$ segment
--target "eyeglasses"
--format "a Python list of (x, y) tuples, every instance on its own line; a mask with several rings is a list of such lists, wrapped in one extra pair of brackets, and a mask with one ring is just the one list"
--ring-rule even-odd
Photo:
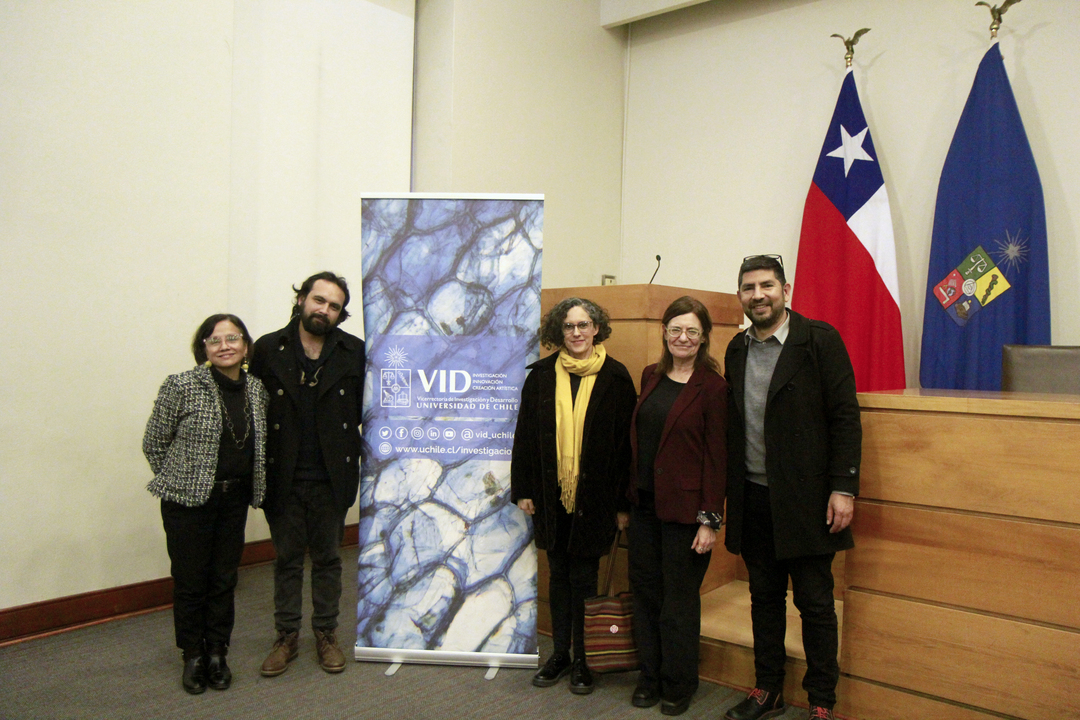
[(679, 326), (668, 326), (666, 329), (667, 336), (672, 339), (678, 339), (684, 332), (689, 340), (693, 341), (699, 340), (702, 336), (702, 332), (696, 328), (683, 328)]
[(592, 321), (583, 321), (578, 323), (564, 323), (562, 327), (564, 335), (572, 335), (576, 330), (584, 334), (593, 325)]
[(759, 254), (757, 255), (752, 255), (744, 257), (743, 262), (744, 263), (750, 260), (760, 258), (766, 258), (776, 260), (783, 268), (783, 263), (782, 256), (778, 254)]
[(229, 334), (224, 336), (214, 336), (206, 338), (203, 341), (205, 346), (215, 348), (219, 346), (224, 342), (231, 345), (237, 344), (243, 340), (243, 336), (239, 334)]

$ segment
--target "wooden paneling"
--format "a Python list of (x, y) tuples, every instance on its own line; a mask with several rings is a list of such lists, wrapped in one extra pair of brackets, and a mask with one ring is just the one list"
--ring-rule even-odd
[[(755, 686), (754, 656), (752, 647), (702, 638), (700, 647), (699, 664), (699, 675), (702, 679), (747, 691)], [(807, 707), (806, 697), (800, 687), (807, 668), (805, 661), (789, 659), (785, 664), (784, 696), (787, 704)]]
[[(728, 341), (738, 332), (744, 316), (736, 295), (657, 285), (617, 285), (568, 288), (552, 288), (541, 290), (541, 309), (544, 314), (560, 300), (569, 297), (583, 297), (601, 305), (611, 316), (612, 335), (604, 342), (607, 352), (627, 367), (638, 391), (641, 373), (645, 367), (658, 361), (661, 353), (662, 340), (660, 319), (671, 301), (688, 294), (700, 300), (709, 310), (714, 326), (711, 336), (710, 353), (721, 365)], [(553, 351), (542, 348), (541, 354), (546, 355)]]
[(885, 391), (858, 394), (860, 405), (865, 410), (895, 410), (924, 413), (943, 412), (947, 413), (1076, 420), (1080, 420), (1080, 396), (1072, 395), (1001, 392), (917, 389)]
[[(704, 639), (715, 640), (746, 647), (753, 647), (753, 640), (750, 611), (751, 603), (747, 582), (735, 581), (701, 596), (701, 634)], [(793, 597), (790, 592), (787, 597), (787, 615), (785, 649), (789, 658), (806, 660), (802, 642), (802, 623), (800, 615), (793, 602)], [(835, 604), (839, 627), (843, 625), (844, 602)]]
[(881, 411), (863, 411), (863, 452), (860, 497), (1054, 521), (1076, 522), (1080, 515), (1080, 492), (1076, 492), (1080, 468), (1080, 423), (1005, 417)]
[(613, 319), (659, 319), (673, 300), (685, 295), (691, 295), (703, 303), (708, 309), (714, 325), (740, 325), (743, 315), (741, 306), (735, 294), (668, 286), (648, 284), (624, 285), (595, 286), (564, 288), (549, 288), (541, 290), (541, 310), (546, 312), (559, 301), (568, 297), (581, 297), (589, 299), (605, 308)]
[(1002, 717), (996, 713), (992, 715), (942, 700), (915, 694), (850, 677), (841, 676), (837, 689), (838, 702), (835, 709), (837, 716), (856, 720), (910, 720), (914, 718), (930, 720), (994, 720)]
[(1055, 624), (1080, 628), (1080, 580), (1080, 527), (1048, 524), (863, 502), (858, 501), (853, 528), (857, 538), (856, 548), (848, 553), (848, 584), (853, 586)]
[(704, 595), (735, 580), (741, 559), (737, 556), (728, 553), (724, 547), (722, 534), (718, 534), (716, 545), (711, 553), (710, 564), (700, 590), (701, 594)]
[(1080, 633), (1025, 622), (853, 590), (846, 592), (841, 666), (846, 674), (1031, 720), (1080, 716)]

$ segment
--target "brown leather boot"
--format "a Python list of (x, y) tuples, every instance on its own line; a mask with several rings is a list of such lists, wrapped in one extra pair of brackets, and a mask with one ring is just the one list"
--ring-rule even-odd
[(319, 666), (328, 673), (341, 673), (345, 668), (345, 656), (337, 646), (335, 635), (333, 630), (326, 631), (314, 630)]
[(290, 662), (298, 656), (298, 632), (287, 632), (279, 630), (277, 639), (272, 650), (263, 663), (260, 670), (261, 676), (272, 677), (280, 675), (286, 671)]

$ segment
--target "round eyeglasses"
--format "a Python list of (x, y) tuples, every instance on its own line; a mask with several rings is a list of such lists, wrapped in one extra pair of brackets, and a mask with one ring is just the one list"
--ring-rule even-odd
[(685, 333), (688, 339), (695, 341), (700, 339), (702, 335), (701, 329), (693, 328), (683, 328), (679, 326), (668, 326), (666, 329), (667, 336), (672, 339), (676, 339)]

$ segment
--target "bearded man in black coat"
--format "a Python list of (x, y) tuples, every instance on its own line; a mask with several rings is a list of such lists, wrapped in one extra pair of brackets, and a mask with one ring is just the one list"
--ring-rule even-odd
[(758, 720), (783, 714), (787, 584), (790, 576), (795, 604), (801, 613), (807, 669), (803, 684), (808, 694), (811, 719), (831, 720), (838, 677), (838, 624), (834, 606), (832, 564), (836, 552), (854, 547), (849, 527), (858, 490), (861, 455), (861, 424), (852, 365), (840, 334), (826, 323), (809, 319), (785, 307), (791, 295), (779, 256), (758, 255), (745, 258), (739, 272), (739, 298), (752, 326), (732, 339), (725, 354), (725, 372), (730, 388), (728, 438), (727, 527), (725, 543), (730, 553), (741, 554), (748, 568), (757, 683), (747, 699), (727, 712), (728, 720)]

